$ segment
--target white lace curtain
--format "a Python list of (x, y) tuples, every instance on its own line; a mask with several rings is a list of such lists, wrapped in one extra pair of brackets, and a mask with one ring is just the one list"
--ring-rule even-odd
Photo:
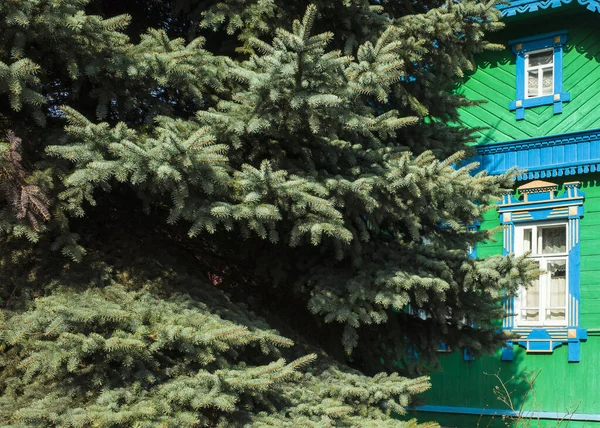
[(562, 260), (548, 262), (548, 275), (550, 275), (550, 279), (547, 292), (547, 300), (546, 319), (551, 320), (564, 320), (566, 315), (566, 281), (566, 261)]
[(566, 227), (553, 227), (551, 228), (545, 228), (541, 229), (542, 237), (542, 254), (551, 254), (562, 253), (566, 252)]

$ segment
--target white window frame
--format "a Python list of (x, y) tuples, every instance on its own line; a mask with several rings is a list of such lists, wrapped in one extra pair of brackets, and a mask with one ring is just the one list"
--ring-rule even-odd
[[(554, 92), (554, 81), (556, 75), (554, 53), (554, 48), (550, 47), (550, 48), (539, 49), (534, 51), (526, 52), (525, 57), (524, 79), (525, 85), (525, 98), (528, 99), (537, 98), (545, 96), (551, 96)], [(541, 52), (550, 52), (551, 54), (552, 62), (536, 66), (529, 67), (529, 56), (533, 54), (543, 53)], [(543, 70), (547, 69), (551, 67), (552, 75), (551, 94), (542, 94), (543, 84)], [(537, 95), (529, 95), (529, 71), (534, 71), (534, 70), (538, 72), (538, 91)], [(540, 76), (540, 71), (541, 73), (541, 79)]]
[[(527, 291), (526, 287), (521, 287), (518, 295), (515, 299), (515, 327), (567, 327), (569, 318), (569, 288), (570, 284), (569, 279), (569, 254), (568, 250), (569, 234), (569, 229), (567, 221), (562, 221), (558, 222), (542, 222), (528, 223), (521, 225), (515, 226), (514, 247), (515, 255), (524, 255), (523, 244), (524, 231), (527, 229), (532, 229), (532, 238), (534, 235), (537, 239), (532, 239), (531, 246), (531, 253), (528, 257), (539, 261), (540, 269), (541, 273), (539, 277), (539, 319), (536, 321), (526, 321), (521, 319), (521, 310), (526, 299), (526, 295)], [(556, 260), (565, 261), (566, 269), (565, 312), (565, 316), (564, 320), (546, 320), (547, 298), (547, 292), (546, 288), (549, 284), (550, 274), (547, 270), (548, 263)], [(544, 254), (538, 254), (537, 250), (541, 245), (541, 235), (538, 230), (555, 226), (563, 226), (565, 229), (565, 251), (560, 253)]]

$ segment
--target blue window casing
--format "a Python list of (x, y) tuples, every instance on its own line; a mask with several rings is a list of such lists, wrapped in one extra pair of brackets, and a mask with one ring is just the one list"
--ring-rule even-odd
[[(525, 109), (528, 108), (549, 105), (553, 105), (554, 114), (558, 114), (562, 113), (562, 106), (564, 102), (570, 101), (570, 92), (563, 92), (563, 47), (567, 39), (567, 30), (563, 30), (531, 37), (512, 40), (508, 42), (516, 56), (516, 100), (509, 103), (509, 109), (516, 112), (516, 120), (523, 120), (525, 117)], [(552, 47), (554, 52), (553, 63), (553, 73), (554, 83), (553, 94), (531, 98), (526, 98), (525, 56), (529, 52)]]
[(564, 183), (564, 192), (560, 197), (556, 196), (557, 184), (541, 181), (535, 181), (518, 188), (523, 199), (515, 199), (510, 193), (504, 196), (498, 207), (500, 222), (504, 229), (503, 254), (515, 254), (515, 225), (524, 225), (528, 223), (550, 220), (567, 221), (568, 277), (568, 318), (566, 327), (520, 327), (515, 324), (515, 298), (505, 298), (504, 305), (507, 316), (503, 321), (503, 330), (509, 335), (518, 335), (516, 339), (507, 341), (502, 351), (502, 361), (513, 361), (513, 346), (518, 345), (526, 349), (528, 353), (552, 353), (555, 348), (564, 344), (568, 345), (568, 362), (580, 362), (580, 342), (587, 339), (587, 330), (580, 327), (580, 220), (583, 216), (583, 205), (585, 194), (581, 191), (579, 182)]

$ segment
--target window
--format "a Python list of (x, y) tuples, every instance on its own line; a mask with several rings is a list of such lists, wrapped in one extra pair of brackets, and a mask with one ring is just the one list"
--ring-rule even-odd
[(527, 83), (526, 92), (526, 98), (533, 98), (546, 95), (551, 95), (553, 92), (553, 78), (554, 72), (553, 49), (544, 49), (544, 50), (532, 52), (525, 55), (525, 78)]
[(566, 326), (568, 318), (568, 278), (567, 223), (559, 224), (546, 224), (519, 226), (515, 228), (515, 251), (520, 254), (530, 253), (529, 257), (539, 262), (540, 276), (528, 288), (523, 287), (519, 294), (516, 325), (521, 326)]
[[(580, 362), (580, 342), (587, 339), (587, 330), (580, 325), (580, 220), (584, 214), (583, 208), (585, 195), (580, 189), (581, 182), (566, 182), (562, 184), (563, 191), (559, 194), (557, 183), (537, 180), (518, 187), (515, 195), (505, 194), (497, 207), (503, 229), (503, 254), (526, 255), (536, 261), (539, 267), (539, 275), (529, 287), (522, 287), (515, 297), (507, 296), (502, 303), (507, 315), (503, 320), (502, 328), (511, 337), (502, 348), (502, 361), (512, 361), (514, 357), (514, 345), (525, 348), (528, 353), (551, 353), (559, 346), (568, 345), (568, 362)], [(544, 63), (540, 61), (537, 66), (543, 68)]]
[(516, 56), (516, 100), (510, 102), (509, 109), (516, 112), (516, 120), (525, 119), (525, 109), (547, 105), (553, 105), (554, 114), (562, 113), (563, 103), (570, 101), (570, 92), (563, 92), (562, 83), (562, 63), (563, 47), (566, 42), (566, 30), (537, 36), (509, 41)]

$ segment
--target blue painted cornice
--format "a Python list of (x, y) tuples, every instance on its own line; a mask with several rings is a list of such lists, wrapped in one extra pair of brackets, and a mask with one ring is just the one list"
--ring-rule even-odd
[[(560, 7), (574, 2), (574, 0), (516, 0), (507, 5), (499, 5), (498, 8), (500, 10), (503, 17), (508, 17), (520, 14), (535, 12), (541, 10)], [(600, 13), (600, 1), (596, 0), (576, 0), (576, 2), (591, 11)]]
[(526, 172), (518, 176), (517, 180), (527, 180), (578, 175), (600, 172), (600, 129), (591, 130), (509, 142), (476, 146), (477, 154), (472, 160), (480, 163), (478, 170), (484, 170), (493, 175), (504, 173), (515, 167)]

